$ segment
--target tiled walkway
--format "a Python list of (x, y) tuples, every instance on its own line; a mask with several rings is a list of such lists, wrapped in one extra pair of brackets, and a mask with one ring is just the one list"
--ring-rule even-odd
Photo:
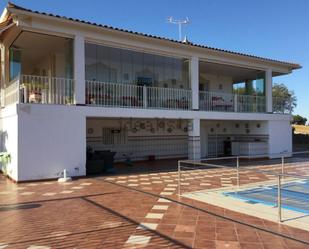
[[(234, 212), (228, 210), (178, 196), (178, 172), (165, 172), (109, 177), (100, 177), (76, 180), (67, 184), (60, 184), (55, 181), (15, 184), (2, 177), (0, 179), (0, 248), (29, 248), (33, 249), (56, 248), (202, 248), (230, 249), (235, 248), (266, 249), (287, 248), (292, 249), (309, 248), (308, 244), (303, 243), (298, 240), (308, 240), (309, 233), (302, 230)], [(209, 170), (205, 176), (196, 171), (184, 173), (182, 187), (189, 189), (208, 188), (235, 184), (235, 180), (229, 171)], [(251, 177), (252, 182), (269, 176), (251, 175), (247, 172), (243, 177), (245, 181)]]

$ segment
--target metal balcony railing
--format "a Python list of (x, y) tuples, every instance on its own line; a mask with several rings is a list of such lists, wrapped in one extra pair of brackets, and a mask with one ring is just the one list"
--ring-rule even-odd
[(290, 114), (292, 113), (292, 99), (289, 97), (273, 97), (273, 113)]
[(1, 98), (1, 105), (4, 106), (11, 104), (18, 103), (26, 103), (49, 104), (74, 104), (74, 80), (72, 79), (40, 76), (28, 75), (20, 75), (10, 82), (8, 87), (2, 89)]
[(241, 95), (228, 93), (208, 92), (200, 92), (199, 95), (200, 110), (208, 111), (235, 112), (259, 113), (262, 113), (266, 112), (266, 97), (262, 96)]
[[(187, 89), (167, 88), (141, 86), (129, 84), (111, 83), (92, 81), (85, 81), (85, 104), (91, 106), (123, 107), (136, 108), (163, 109), (188, 110), (192, 110), (192, 91)], [(27, 75), (20, 75), (10, 82), (7, 87), (1, 90), (0, 98), (1, 106), (17, 103), (58, 104), (65, 105), (70, 104), (74, 104), (75, 87), (75, 83), (74, 79)], [(229, 112), (256, 113), (266, 113), (266, 96), (242, 95), (229, 93), (201, 91), (199, 93), (199, 110), (204, 111)], [(292, 102), (290, 98), (277, 97), (273, 97), (273, 113), (291, 114), (292, 109)]]
[(95, 81), (86, 81), (86, 104), (92, 106), (99, 106), (122, 107), (144, 108), (165, 109), (178, 109), (187, 110), (191, 109), (192, 98), (191, 90), (167, 88), (140, 86), (128, 84), (107, 83)]

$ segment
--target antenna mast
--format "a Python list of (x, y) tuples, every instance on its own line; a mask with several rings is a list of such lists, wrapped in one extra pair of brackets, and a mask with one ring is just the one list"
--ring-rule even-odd
[(190, 21), (188, 17), (185, 18), (187, 19), (181, 20), (174, 19), (172, 16), (168, 18), (167, 21), (167, 22), (171, 24), (175, 24), (178, 25), (179, 35), (179, 41), (182, 41), (182, 25), (186, 25), (190, 23)]

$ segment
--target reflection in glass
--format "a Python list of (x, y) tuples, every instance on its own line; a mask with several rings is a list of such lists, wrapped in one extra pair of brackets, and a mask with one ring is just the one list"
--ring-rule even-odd
[(18, 49), (12, 47), (11, 49), (10, 47), (9, 54), (10, 72), (10, 81), (14, 79), (16, 77), (21, 73), (21, 51)]
[(88, 43), (85, 46), (85, 60), (86, 80), (94, 80), (102, 82), (128, 84), (154, 86), (158, 87), (179, 88), (189, 89), (189, 64), (187, 59), (179, 58), (174, 58), (146, 53), (139, 52)]
[(9, 63), (10, 81), (19, 74), (63, 78), (73, 79), (73, 39), (55, 36), (23, 31), (13, 43), (9, 49)]
[(237, 82), (233, 84), (233, 92), (237, 94), (244, 95), (248, 95), (265, 96), (265, 73), (258, 73), (255, 79), (246, 80), (242, 82)]

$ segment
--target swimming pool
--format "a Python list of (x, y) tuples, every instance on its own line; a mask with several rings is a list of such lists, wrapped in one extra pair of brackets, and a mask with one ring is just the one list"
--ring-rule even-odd
[[(281, 192), (282, 208), (300, 212), (302, 213), (309, 214), (309, 180), (301, 180), (282, 184)], [(266, 205), (277, 206), (277, 198), (278, 192), (277, 185), (271, 185), (273, 186), (266, 185), (268, 186), (262, 186), (254, 187), (250, 189), (243, 190), (230, 192), (224, 192), (224, 195), (243, 200), (251, 204), (261, 203)]]

